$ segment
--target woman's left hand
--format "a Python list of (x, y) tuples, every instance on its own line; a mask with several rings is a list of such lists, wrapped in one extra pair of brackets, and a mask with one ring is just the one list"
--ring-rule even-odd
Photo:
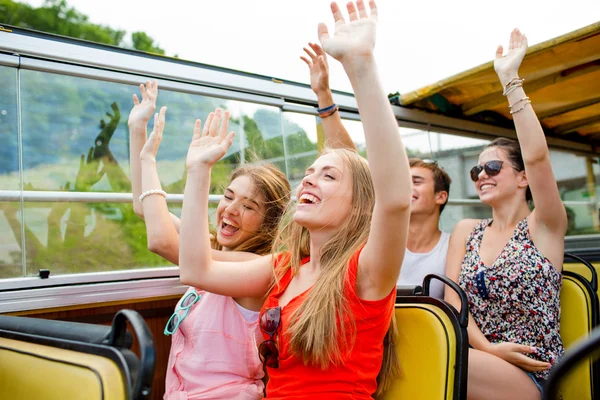
[(498, 46), (496, 53), (496, 57), (494, 61), (494, 68), (503, 86), (505, 86), (513, 79), (518, 77), (518, 70), (526, 53), (528, 46), (527, 37), (517, 29), (514, 29), (511, 33), (508, 51), (506, 55), (503, 55), (503, 46)]
[(356, 5), (352, 2), (347, 3), (347, 8), (349, 15), (349, 22), (346, 22), (340, 9), (334, 1), (331, 5), (331, 10), (335, 20), (335, 33), (330, 38), (326, 24), (320, 23), (318, 27), (318, 35), (323, 49), (330, 55), (345, 65), (350, 62), (357, 60), (364, 57), (368, 58), (372, 57), (375, 44), (376, 34), (377, 8), (374, 0), (369, 1), (370, 12), (368, 15), (365, 5), (364, 0), (358, 0)]
[(223, 114), (220, 108), (209, 114), (202, 130), (201, 129), (201, 120), (196, 120), (192, 141), (188, 150), (186, 161), (186, 166), (188, 171), (200, 167), (211, 167), (224, 156), (231, 145), (234, 137), (234, 132), (227, 133), (230, 114), (226, 110)]

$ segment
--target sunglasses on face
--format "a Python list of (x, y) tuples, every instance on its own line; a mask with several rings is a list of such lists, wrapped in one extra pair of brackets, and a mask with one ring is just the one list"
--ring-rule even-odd
[(260, 318), (259, 325), (262, 332), (269, 335), (269, 339), (261, 343), (259, 347), (259, 355), (264, 365), (268, 367), (275, 368), (279, 368), (278, 357), (279, 355), (277, 345), (274, 339), (274, 337), (279, 327), (281, 318), (281, 308), (279, 307), (267, 308)]
[(498, 175), (502, 171), (503, 161), (499, 160), (492, 160), (487, 162), (483, 165), (477, 165), (473, 167), (470, 171), (470, 176), (473, 182), (477, 182), (480, 174), (484, 169), (486, 173), (490, 177)]
[(200, 300), (201, 297), (202, 296), (195, 291), (191, 291), (181, 301), (168, 321), (164, 330), (164, 334), (168, 336), (174, 334), (180, 325), (187, 316), (191, 308), (194, 304)]

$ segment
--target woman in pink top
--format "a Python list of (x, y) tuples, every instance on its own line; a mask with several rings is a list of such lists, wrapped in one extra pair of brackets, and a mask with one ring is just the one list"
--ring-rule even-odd
[[(222, 296), (190, 288), (180, 301), (165, 329), (165, 334), (173, 336), (167, 371), (164, 399), (234, 399), (247, 400), (262, 399), (264, 390), (263, 369), (257, 351), (258, 314), (263, 298)], [(212, 241), (213, 257), (224, 260), (247, 260), (269, 253), (279, 220), (290, 200), (290, 187), (284, 175), (273, 165), (239, 167), (232, 173), (229, 184), (217, 209), (217, 228)], [(141, 103), (134, 95), (134, 105), (129, 118), (131, 146), (131, 172), (135, 213), (145, 219), (149, 249), (177, 265), (179, 255), (179, 218), (169, 213), (156, 168), (156, 155), (164, 128), (166, 107), (162, 108), (154, 121), (154, 130), (146, 140), (146, 124), (156, 109), (157, 83), (148, 82), (140, 86), (142, 97)], [(230, 115), (218, 109), (207, 117), (219, 121), (226, 127)]]

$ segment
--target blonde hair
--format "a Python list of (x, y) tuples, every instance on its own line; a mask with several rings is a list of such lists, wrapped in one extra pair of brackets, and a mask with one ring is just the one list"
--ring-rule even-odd
[[(300, 306), (292, 316), (287, 331), (290, 341), (290, 350), (296, 355), (302, 357), (305, 364), (313, 364), (325, 369), (331, 364), (339, 364), (354, 346), (356, 324), (344, 296), (344, 288), (348, 283), (349, 275), (348, 271), (350, 258), (365, 245), (369, 235), (371, 218), (375, 202), (373, 183), (367, 162), (355, 152), (346, 149), (325, 150), (322, 154), (337, 154), (342, 158), (351, 174), (352, 184), (352, 209), (343, 226), (322, 248), (320, 262), (321, 271), (318, 279)], [(308, 230), (293, 221), (292, 216), (295, 210), (291, 208), (283, 218), (277, 241), (274, 245), (273, 254), (286, 249), (290, 256), (281, 259), (282, 263), (275, 272), (275, 286), (291, 267), (293, 275), (297, 274), (303, 258), (310, 256), (310, 238)], [(385, 381), (390, 370), (386, 349), (384, 353), (384, 366), (380, 374)], [(394, 351), (393, 358), (398, 358)]]
[[(252, 181), (256, 188), (256, 192), (262, 194), (264, 201), (264, 209), (263, 220), (259, 230), (250, 238), (233, 249), (235, 251), (240, 251), (249, 252), (261, 255), (266, 255), (270, 253), (281, 218), (287, 209), (291, 199), (291, 189), (286, 177), (278, 168), (271, 164), (262, 164), (260, 165), (247, 165), (239, 167), (232, 172), (229, 179), (229, 183), (241, 176), (248, 176)], [(212, 247), (220, 251), (223, 247), (217, 242), (215, 233), (213, 234)]]

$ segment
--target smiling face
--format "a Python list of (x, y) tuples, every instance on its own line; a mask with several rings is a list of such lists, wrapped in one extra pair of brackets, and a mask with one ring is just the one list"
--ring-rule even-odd
[(413, 188), (411, 210), (411, 215), (423, 214), (430, 215), (440, 211), (440, 205), (445, 204), (448, 194), (446, 191), (435, 192), (435, 178), (432, 170), (424, 167), (412, 167), (410, 170), (413, 184)]
[(332, 152), (320, 156), (306, 171), (305, 176), (297, 190), (298, 203), (294, 217), (295, 222), (310, 230), (329, 230), (335, 232), (339, 230), (346, 221), (352, 209), (353, 185), (350, 169), (339, 154)]
[(479, 174), (478, 179), (475, 183), (476, 190), (482, 203), (493, 206), (498, 203), (512, 198), (517, 195), (525, 199), (525, 191), (528, 185), (524, 171), (516, 171), (513, 167), (508, 155), (504, 149), (497, 147), (488, 147), (480, 155), (478, 161), (478, 165), (482, 166), (489, 161), (496, 160), (503, 161), (502, 168), (498, 174), (494, 176), (489, 176), (484, 169)]
[(262, 224), (265, 211), (264, 205), (265, 201), (264, 196), (256, 190), (255, 184), (249, 176), (243, 175), (234, 179), (226, 189), (224, 195), (217, 208), (217, 242), (223, 246), (223, 250), (229, 250), (234, 249), (255, 235), (259, 232)]

